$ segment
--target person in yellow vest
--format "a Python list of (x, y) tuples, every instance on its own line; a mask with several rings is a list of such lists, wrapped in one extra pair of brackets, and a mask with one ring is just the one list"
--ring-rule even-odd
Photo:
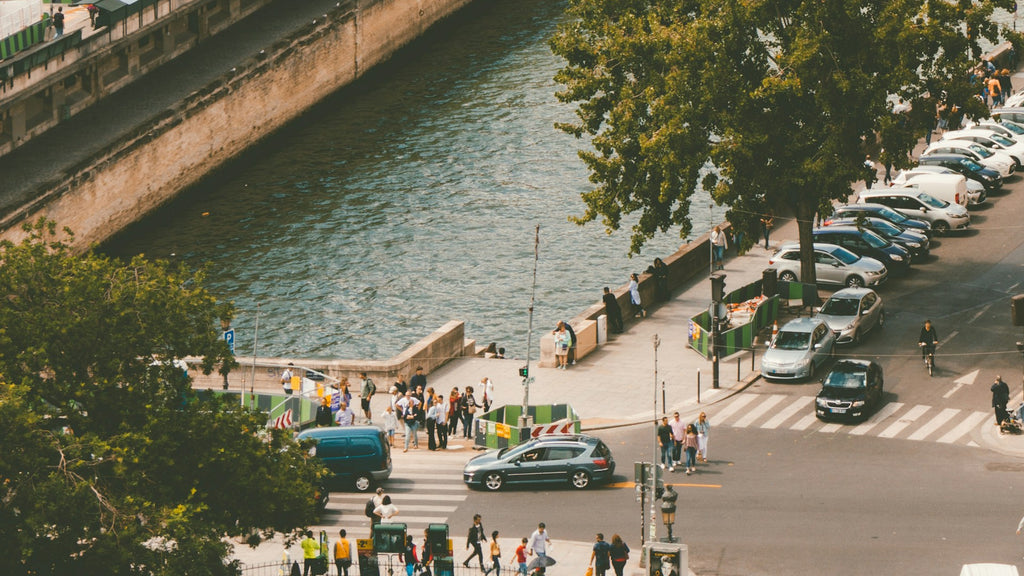
[(301, 541), (300, 545), (303, 551), (303, 557), (304, 561), (303, 570), (303, 576), (308, 576), (313, 571), (313, 567), (316, 559), (319, 555), (320, 551), (320, 545), (313, 537), (313, 531), (307, 531), (305, 538)]
[(352, 564), (351, 549), (350, 542), (346, 539), (347, 534), (345, 529), (341, 529), (339, 533), (339, 540), (334, 545), (334, 559), (336, 566), (338, 576), (348, 576), (348, 570)]

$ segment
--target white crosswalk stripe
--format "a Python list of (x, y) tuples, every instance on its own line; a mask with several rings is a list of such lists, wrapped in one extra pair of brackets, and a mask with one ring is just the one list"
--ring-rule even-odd
[(780, 394), (741, 393), (723, 403), (720, 410), (716, 408), (707, 410), (711, 424), (736, 428), (783, 429), (828, 434), (872, 435), (878, 437), (977, 446), (971, 439), (971, 433), (987, 420), (988, 412), (946, 408), (937, 411), (931, 406), (918, 404), (910, 405), (900, 402), (888, 402), (873, 412), (867, 420), (858, 424), (835, 422), (824, 423), (817, 419), (814, 410), (815, 396), (791, 396)]
[[(407, 524), (408, 533), (418, 537), (428, 525), (446, 523), (449, 517), (468, 496), (468, 488), (463, 484), (462, 473), (465, 463), (477, 453), (469, 449), (432, 452), (424, 448), (403, 453), (400, 448), (392, 452), (393, 468), (391, 478), (382, 485), (400, 511), (392, 521)], [(321, 517), (321, 526), (316, 526), (316, 530), (325, 529), (333, 538), (340, 528), (345, 528), (350, 538), (369, 538), (370, 521), (364, 514), (365, 503), (374, 493), (332, 492), (325, 512)]]

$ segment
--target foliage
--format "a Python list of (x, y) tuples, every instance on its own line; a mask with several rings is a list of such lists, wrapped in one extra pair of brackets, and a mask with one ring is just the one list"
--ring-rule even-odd
[[(570, 0), (570, 20), (559, 28), (551, 47), (568, 62), (555, 78), (565, 87), (557, 96), (563, 101), (577, 103), (578, 122), (557, 127), (578, 136), (589, 135), (593, 149), (579, 152), (596, 187), (584, 194), (585, 214), (572, 219), (582, 224), (600, 218), (610, 232), (618, 229), (625, 214), (640, 214), (632, 233), (632, 254), (657, 232), (679, 225), (682, 238), (690, 234), (689, 204), (698, 185), (710, 191), (716, 202), (730, 205), (728, 220), (747, 232), (745, 243), (753, 242), (761, 215), (769, 211), (794, 214), (799, 222), (805, 281), (813, 281), (810, 244), (813, 215), (850, 194), (850, 183), (863, 177), (864, 152), (873, 150), (879, 132), (888, 155), (903, 163), (917, 138), (934, 124), (935, 96), (943, 90), (970, 115), (984, 112), (965, 74), (976, 56), (978, 36), (993, 39), (998, 32), (990, 19), (993, 6), (1012, 4), (1006, 0), (938, 2), (912, 0)], [(914, 106), (906, 121), (894, 121), (889, 103), (900, 95)], [(974, 37), (966, 37), (967, 23)]]
[(230, 548), (224, 537), (244, 537), (254, 544), (278, 531), (289, 532), (314, 520), (313, 487), (319, 470), (286, 432), (265, 430), (266, 416), (211, 397), (198, 397), (170, 359), (198, 356), (207, 374), (218, 365), (229, 370), (233, 363), (216, 327), (218, 318), (231, 316), (231, 307), (220, 304), (202, 288), (202, 275), (167, 263), (138, 257), (126, 264), (91, 253), (78, 256), (55, 239), (53, 223), (39, 221), (24, 242), (0, 244), (0, 376), (0, 434), (7, 448), (0, 460), (0, 574), (235, 574), (238, 566), (225, 560)]

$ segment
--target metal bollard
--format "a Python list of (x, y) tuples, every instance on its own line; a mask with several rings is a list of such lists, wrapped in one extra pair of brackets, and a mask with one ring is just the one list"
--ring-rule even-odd
[(698, 405), (700, 402), (701, 379), (701, 374), (699, 370), (698, 369), (697, 376), (697, 399)]
[(741, 379), (741, 358), (737, 357), (737, 375), (736, 379), (738, 383)]

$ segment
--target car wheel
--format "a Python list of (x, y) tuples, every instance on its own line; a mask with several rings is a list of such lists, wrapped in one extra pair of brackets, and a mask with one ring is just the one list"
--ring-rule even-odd
[(780, 280), (789, 282), (793, 282), (797, 280), (796, 276), (793, 272), (785, 271), (779, 277)]
[(860, 276), (853, 275), (848, 277), (846, 283), (846, 287), (859, 288), (865, 286), (865, 282)]
[(504, 482), (504, 478), (500, 473), (492, 472), (486, 475), (483, 483), (485, 488), (491, 491), (496, 491), (502, 489)]
[(577, 470), (572, 473), (570, 480), (573, 487), (581, 490), (587, 488), (590, 484), (591, 478), (589, 473), (584, 470)]
[(950, 231), (950, 227), (948, 223), (940, 220), (933, 222), (932, 226), (934, 232), (940, 235), (945, 235)]
[(369, 475), (362, 474), (355, 477), (353, 484), (356, 491), (361, 492), (365, 492), (369, 490), (372, 485), (372, 479)]

